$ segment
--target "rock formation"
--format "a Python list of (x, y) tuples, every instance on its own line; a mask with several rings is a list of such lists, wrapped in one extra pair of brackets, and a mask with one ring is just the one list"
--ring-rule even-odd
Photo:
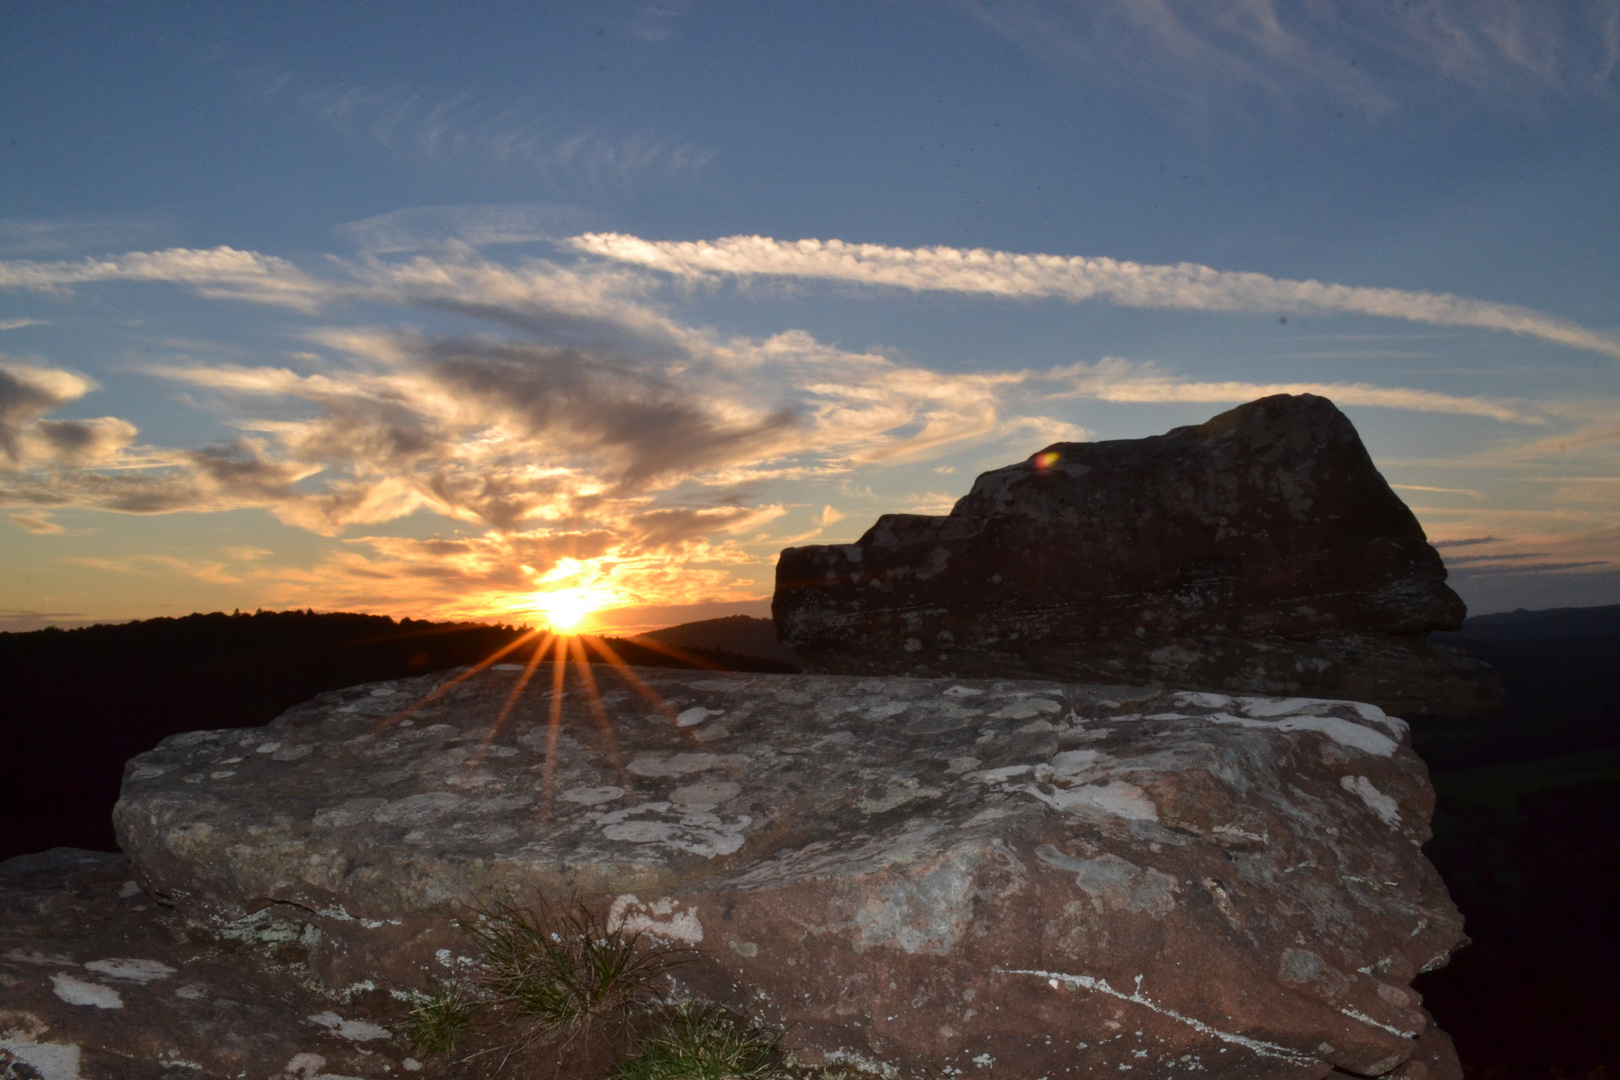
[(1422, 851), (1434, 797), (1401, 721), (1360, 703), (1053, 683), (654, 671), (569, 676), (556, 701), (544, 677), (519, 694), (520, 672), (505, 664), (457, 681), (428, 677), (323, 695), (261, 728), (175, 736), (130, 762), (114, 824), (143, 886), (217, 933), (245, 933), (279, 920), (295, 926), (311, 969), (332, 991), (415, 986), (454, 970), (469, 945), (451, 926), (465, 904), (495, 895), (581, 897), (624, 928), (704, 950), (706, 961), (677, 971), (687, 991), (745, 1003), (765, 1020), (785, 1024), (806, 1057), (885, 1075), (1077, 1076), (1315, 1078), (1339, 1073), (1430, 1080), (1460, 1077), (1455, 1057), (1408, 984), (1462, 943), (1461, 919)]
[(297, 979), (299, 925), (266, 922), (217, 938), (187, 925), (173, 910), (160, 906), (133, 882), (129, 858), (116, 854), (59, 848), (0, 862), (0, 1080), (224, 1080), (243, 1076), (281, 1080), (381, 1080), (423, 1071), (383, 1025), (400, 1012), (396, 1002), (375, 993), (365, 1003), (322, 996)]
[(1144, 439), (1054, 444), (1024, 462), (983, 474), (947, 517), (887, 514), (854, 544), (788, 548), (778, 562), (773, 612), (779, 636), (812, 671), (858, 674), (1029, 676), (1266, 694), (1306, 694), (1373, 702), (1392, 712), (1472, 715), (1495, 710), (1500, 692), (1488, 668), (1426, 638), (1430, 631), (1460, 628), (1466, 611), (1416, 519), (1380, 476), (1350, 422), (1325, 397), (1277, 395), (1246, 404), (1199, 425)]

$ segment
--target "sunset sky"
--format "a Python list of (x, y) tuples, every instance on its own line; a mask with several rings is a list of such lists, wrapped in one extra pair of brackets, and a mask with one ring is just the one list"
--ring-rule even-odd
[(792, 543), (852, 541), (882, 512), (945, 512), (978, 475), (1055, 441), (1152, 435), (1268, 393), (1313, 391), (1338, 402), (1442, 552), (1472, 612), (1620, 602), (1620, 2), (1148, 0), (700, 4), (21, 4), (7, 6), (0, 41), (0, 630), (264, 607), (541, 622), (548, 592), (603, 605), (593, 627), (621, 631), (767, 608), (777, 552)]

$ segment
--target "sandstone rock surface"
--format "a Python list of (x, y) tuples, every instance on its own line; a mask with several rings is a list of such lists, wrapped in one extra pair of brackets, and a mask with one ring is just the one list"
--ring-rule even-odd
[(1288, 1078), (1350, 1073), (1433, 1079), (1459, 1076), (1447, 1039), (1432, 1027), (1409, 980), (1459, 947), (1462, 921), (1422, 851), (1434, 797), (1401, 721), (1362, 704), (1050, 683), (653, 671), (569, 676), (556, 702), (544, 677), (519, 694), (520, 672), (495, 668), (456, 682), (428, 677), (323, 695), (260, 729), (188, 733), (130, 761), (114, 822), (145, 886), (193, 919), (227, 932), (272, 917), (305, 923), (310, 967), (329, 987), (413, 986), (455, 970), (468, 946), (450, 924), (464, 903), (492, 895), (582, 897), (626, 928), (705, 951), (705, 963), (677, 971), (691, 992), (730, 997), (790, 1030), (805, 1056), (890, 1076), (915, 1075)]
[(1461, 627), (1465, 605), (1445, 584), (1446, 569), (1415, 518), (1380, 475), (1348, 419), (1324, 397), (1277, 395), (1246, 404), (1199, 425), (1144, 439), (1054, 444), (1024, 462), (983, 474), (948, 516), (885, 515), (854, 544), (788, 548), (778, 562), (773, 612), (779, 635), (811, 671), (853, 674), (1024, 676), (1273, 694), (1306, 694), (1372, 702), (1392, 712), (1473, 715), (1499, 707), (1499, 690), (1489, 668), (1427, 638), (1427, 633)]
[(160, 906), (135, 884), (127, 856), (60, 848), (0, 863), (0, 1078), (7, 1080), (221, 1080), (245, 1076), (260, 1080), (379, 1080), (424, 1074), (383, 1025), (400, 1011), (396, 1003), (375, 992), (346, 1001), (320, 994), (298, 979), (300, 925), (264, 921), (219, 940), (188, 925), (173, 911)]

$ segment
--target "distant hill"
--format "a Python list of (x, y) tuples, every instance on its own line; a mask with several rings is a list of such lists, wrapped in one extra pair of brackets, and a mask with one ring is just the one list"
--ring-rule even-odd
[(1550, 1076), (1549, 1059), (1581, 1065), (1581, 1076), (1596, 1062), (1620, 1065), (1611, 1019), (1620, 1013), (1620, 936), (1613, 923), (1620, 897), (1620, 606), (1506, 612), (1469, 618), (1460, 632), (1434, 635), (1498, 669), (1507, 695), (1502, 713), (1484, 720), (1412, 717), (1414, 745), (1429, 764), (1437, 796), (1433, 840), (1425, 847), (1464, 914), (1473, 943), (1444, 968), (1419, 977), (1416, 984), (1428, 1007), (1452, 1036), (1472, 1077)]
[(1457, 644), (1469, 641), (1502, 638), (1533, 639), (1583, 637), (1620, 637), (1620, 605), (1532, 610), (1520, 609), (1510, 612), (1486, 614), (1467, 619), (1461, 631), (1436, 636)]
[[(110, 814), (119, 792), (124, 762), (172, 734), (192, 730), (260, 726), (292, 706), (325, 691), (477, 663), (522, 636), (523, 627), (403, 621), (360, 613), (264, 612), (213, 613), (62, 630), (0, 633), (0, 682), (5, 707), (0, 712), (0, 759), (9, 764), (0, 791), (0, 860), (58, 845), (115, 851)], [(797, 661), (776, 659), (749, 647), (733, 654), (726, 646), (746, 643), (741, 636), (675, 633), (672, 640), (604, 639), (620, 660), (633, 665), (755, 671), (798, 670)], [(531, 655), (526, 646), (510, 654), (518, 662)], [(593, 648), (592, 661), (605, 659)]]
[(1495, 668), (1502, 680), (1507, 702), (1502, 714), (1485, 720), (1414, 719), (1417, 746), (1432, 768), (1446, 769), (1509, 763), (1532, 757), (1620, 748), (1620, 605), (1497, 613), (1469, 618), (1460, 632), (1435, 634), (1433, 639), (1458, 647)]
[(799, 667), (799, 658), (789, 649), (778, 641), (772, 620), (742, 614), (687, 623), (636, 636), (631, 640), (646, 639), (683, 649), (700, 648), (712, 649), (741, 656), (764, 658)]

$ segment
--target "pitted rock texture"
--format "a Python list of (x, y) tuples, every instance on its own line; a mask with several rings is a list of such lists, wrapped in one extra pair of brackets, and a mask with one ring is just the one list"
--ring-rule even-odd
[(297, 707), (265, 728), (178, 735), (130, 762), (114, 822), (146, 885), (195, 919), (226, 929), (267, 912), (308, 920), (311, 968), (330, 985), (417, 986), (462, 964), (468, 946), (450, 924), (464, 904), (499, 897), (581, 897), (623, 928), (705, 951), (706, 962), (677, 972), (691, 991), (741, 1001), (790, 1032), (807, 1057), (897, 1075), (1090, 1076), (1322, 1077), (1339, 1068), (1367, 1075), (1456, 1077), (1455, 1061), (1408, 984), (1419, 970), (1441, 965), (1462, 940), (1460, 918), (1422, 851), (1434, 798), (1403, 722), (1365, 704), (1042, 683), (596, 669), (570, 674), (556, 703), (544, 672), (519, 694), (521, 671), (507, 669), (354, 688)]
[(1392, 712), (1473, 715), (1498, 709), (1501, 691), (1489, 667), (1426, 639), (1429, 631), (1460, 628), (1466, 611), (1415, 517), (1379, 474), (1349, 420), (1324, 397), (1279, 395), (1242, 405), (1203, 424), (1144, 439), (1054, 444), (1024, 462), (983, 474), (947, 517), (886, 514), (854, 544), (788, 548), (778, 560), (773, 613), (779, 636), (811, 671), (852, 674), (1025, 676), (1274, 694), (1308, 694), (1373, 702)]
[(425, 1075), (385, 1026), (403, 1010), (384, 994), (369, 992), (338, 999), (318, 992), (299, 977), (301, 925), (259, 918), (221, 939), (199, 931), (139, 888), (123, 855), (60, 848), (0, 863), (0, 1078), (59, 1080), (218, 1080), (373, 1080)]

